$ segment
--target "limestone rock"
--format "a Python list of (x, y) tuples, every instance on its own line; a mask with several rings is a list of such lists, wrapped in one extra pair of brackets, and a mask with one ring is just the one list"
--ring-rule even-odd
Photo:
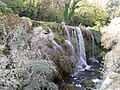
[(112, 72), (106, 77), (106, 78), (102, 84), (100, 90), (120, 90), (120, 74), (119, 74)]
[[(28, 18), (21, 18), (17, 16), (12, 14), (7, 14), (9, 15), (0, 16), (0, 90), (35, 90), (37, 89), (42, 90), (47, 89), (54, 90), (58, 90), (58, 85), (62, 85), (63, 81), (63, 74), (70, 73), (74, 65), (73, 64), (70, 58), (61, 50), (56, 50), (53, 48), (53, 44), (51, 44), (51, 42), (53, 38), (51, 34), (45, 29), (39, 25), (34, 27), (33, 22), (33, 21)], [(36, 69), (38, 70), (32, 70), (32, 67), (36, 67), (34, 69), (38, 68)], [(34, 84), (34, 88), (29, 88)], [(44, 60), (49, 60), (47, 61), (42, 61)], [(40, 63), (39, 64), (39, 65), (36, 64)], [(32, 63), (35, 62), (37, 63)]]
[(107, 51), (105, 56), (104, 57), (104, 61), (105, 59), (104, 65), (107, 70), (107, 73), (111, 71), (116, 71), (114, 72), (119, 71), (120, 71), (119, 66), (120, 68), (119, 62), (120, 64), (119, 59), (120, 61), (120, 22), (119, 24), (120, 18), (116, 18), (112, 20), (109, 26), (104, 27), (101, 31), (102, 34), (101, 39), (101, 44)]

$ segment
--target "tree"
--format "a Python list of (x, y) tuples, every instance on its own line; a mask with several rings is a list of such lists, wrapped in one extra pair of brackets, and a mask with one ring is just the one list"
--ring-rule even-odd
[(12, 9), (15, 14), (17, 14), (21, 12), (23, 5), (24, 1), (22, 0), (0, 0), (3, 2), (8, 5), (7, 6), (7, 7)]
[(71, 1), (67, 0), (66, 0), (65, 5), (64, 15), (64, 19), (65, 23), (69, 24), (71, 20), (72, 21), (73, 20), (74, 10), (78, 7), (76, 6), (77, 4), (80, 0), (69, 0)]
[(9, 8), (8, 8), (6, 4), (1, 1), (0, 2), (0, 13), (6, 14), (6, 13), (11, 12), (13, 11)]
[[(106, 11), (101, 7), (97, 5), (99, 4), (94, 3), (90, 3), (86, 0), (82, 0), (79, 4), (78, 2), (78, 7), (75, 11), (75, 13), (74, 17), (75, 17), (77, 21), (77, 25), (81, 24), (80, 23), (85, 26), (98, 26), (105, 25), (107, 21), (108, 15)], [(74, 22), (76, 22), (75, 20)]]
[(107, 6), (107, 11), (111, 19), (117, 17), (119, 17), (120, 15), (120, 8), (119, 10), (120, 6), (120, 0), (109, 0)]

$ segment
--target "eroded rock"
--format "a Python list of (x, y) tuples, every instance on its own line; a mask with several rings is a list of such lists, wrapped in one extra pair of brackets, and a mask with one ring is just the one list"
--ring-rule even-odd
[(119, 90), (120, 88), (120, 74), (119, 76), (120, 68), (120, 18), (116, 18), (112, 20), (109, 26), (104, 27), (101, 31), (102, 34), (101, 39), (101, 44), (104, 48), (105, 50), (106, 48), (106, 53), (103, 59), (104, 59), (104, 68), (105, 70), (104, 75), (105, 79), (104, 82), (103, 82), (101, 87), (100, 90)]
[[(119, 69), (118, 69), (120, 66), (119, 65), (120, 55), (119, 51), (120, 53), (120, 38), (119, 40), (120, 36), (120, 23), (118, 22), (117, 24), (113, 19), (109, 26), (104, 27), (101, 31), (102, 34), (101, 39), (101, 45), (107, 50), (106, 54), (104, 58), (105, 62), (104, 65), (105, 63), (105, 67), (107, 70), (107, 72), (114, 71), (119, 71)], [(120, 18), (117, 19), (120, 20)]]

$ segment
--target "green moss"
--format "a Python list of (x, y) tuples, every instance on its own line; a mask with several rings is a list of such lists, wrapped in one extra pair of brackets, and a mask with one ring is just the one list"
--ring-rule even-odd
[(75, 89), (74, 85), (70, 84), (63, 84), (60, 90), (75, 90)]
[(82, 86), (83, 84), (86, 88), (91, 89), (89, 88), (94, 87), (94, 83), (90, 80), (84, 80), (86, 81), (82, 82)]
[(90, 26), (88, 29), (89, 30), (84, 31), (86, 32), (89, 33), (84, 35), (84, 40), (86, 52), (87, 58), (91, 57), (92, 50), (93, 48), (92, 49), (93, 45), (92, 40), (90, 33), (88, 32), (91, 31), (94, 37), (94, 56), (96, 56), (96, 58), (101, 59), (102, 59), (102, 58), (105, 54), (103, 53), (105, 53), (103, 49), (100, 45), (100, 42), (101, 36), (100, 32), (98, 28), (96, 30), (96, 27), (91, 28)]
[(50, 22), (38, 21), (34, 21), (33, 19), (32, 24), (33, 22), (33, 27), (41, 26), (47, 29), (48, 27), (52, 29), (54, 31), (52, 32), (60, 31), (62, 28), (62, 24), (54, 22)]
[(62, 45), (64, 43), (60, 43), (63, 41), (63, 36), (61, 35), (62, 36), (55, 34), (55, 38), (54, 38), (57, 43)]
[[(58, 52), (52, 55), (53, 56), (53, 60), (57, 66), (58, 68), (58, 70), (62, 76), (64, 80), (68, 79), (70, 74), (73, 69), (75, 66), (75, 65), (72, 61), (65, 53), (66, 52), (60, 52), (62, 53)], [(66, 78), (67, 76), (68, 78)]]
[(53, 47), (52, 43), (50, 43), (46, 45), (50, 48), (54, 48)]
[(63, 74), (65, 75), (70, 73), (73, 68), (73, 62), (72, 64), (71, 60), (67, 61), (63, 59), (60, 59), (60, 63), (59, 61), (61, 67), (62, 68), (60, 68)]

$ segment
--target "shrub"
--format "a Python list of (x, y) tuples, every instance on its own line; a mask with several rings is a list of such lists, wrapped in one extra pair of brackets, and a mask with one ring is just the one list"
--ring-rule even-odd
[(56, 73), (57, 73), (56, 67), (54, 65), (52, 61), (42, 60), (38, 60), (40, 61), (35, 61), (32, 63), (31, 64), (31, 72), (29, 78), (26, 80), (25, 84), (28, 83), (30, 84), (28, 86), (23, 89), (26, 90), (58, 90), (58, 87), (53, 81), (54, 78)]

